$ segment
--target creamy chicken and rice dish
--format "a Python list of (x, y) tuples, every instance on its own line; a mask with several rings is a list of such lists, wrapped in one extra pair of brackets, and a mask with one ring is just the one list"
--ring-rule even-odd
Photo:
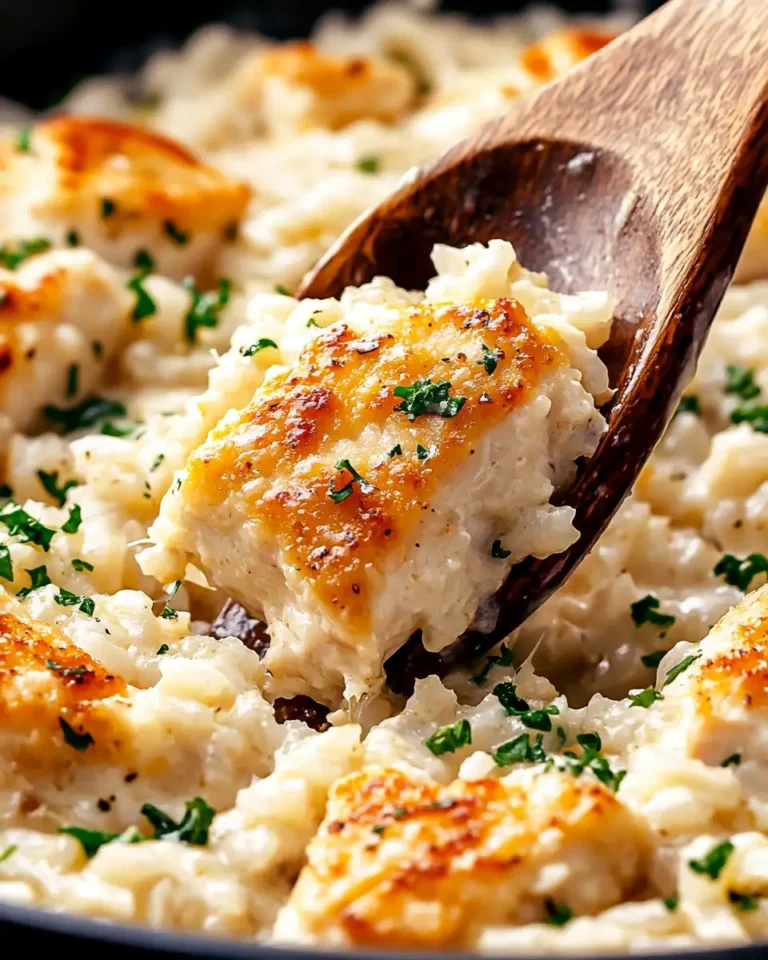
[(746, 941), (768, 935), (768, 440), (768, 230), (763, 209), (682, 404), (633, 491), (596, 547), (563, 587), (489, 656), (443, 679), (428, 677), (407, 698), (389, 689), (383, 664), (417, 630), (430, 651), (450, 645), (518, 559), (558, 554), (578, 539), (571, 510), (556, 503), (604, 431), (609, 376), (598, 352), (610, 335), (612, 303), (609, 291), (558, 292), (519, 261), (509, 242), (433, 250), (434, 276), (423, 290), (402, 290), (385, 276), (332, 300), (295, 300), (298, 281), (350, 221), (418, 165), (608, 42), (622, 23), (566, 25), (547, 15), (483, 26), (385, 4), (355, 23), (326, 18), (310, 44), (277, 44), (215, 26), (200, 30), (181, 51), (155, 55), (137, 78), (85, 81), (52, 118), (4, 128), (0, 150), (0, 694), (0, 899), (119, 921), (287, 944), (476, 950), (490, 953), (601, 951)]

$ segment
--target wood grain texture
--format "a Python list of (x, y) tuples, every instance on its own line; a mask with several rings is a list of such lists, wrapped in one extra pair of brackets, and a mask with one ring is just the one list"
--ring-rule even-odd
[(564, 554), (517, 564), (499, 591), (485, 602), (484, 621), (496, 622), (490, 633), (471, 629), (441, 656), (425, 654), (417, 636), (389, 662), (391, 683), (407, 690), (413, 677), (443, 671), (501, 640), (552, 593), (590, 549), (626, 495), (674, 411), (734, 269), (768, 179), (768, 0), (671, 0), (663, 8), (567, 75), (519, 104), (404, 183), (398, 191), (352, 225), (307, 278), (300, 295), (327, 298), (382, 274), (409, 288), (422, 288), (433, 273), (428, 254), (436, 241), (459, 246), (498, 237), (512, 241), (524, 266), (547, 273), (554, 290), (609, 289), (617, 300), (612, 338), (601, 353), (609, 368), (616, 395), (606, 408), (610, 429), (561, 502), (575, 506), (580, 540)]

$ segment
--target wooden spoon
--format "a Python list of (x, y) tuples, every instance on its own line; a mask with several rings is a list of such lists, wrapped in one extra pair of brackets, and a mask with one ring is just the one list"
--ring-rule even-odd
[(411, 177), (391, 196), (352, 225), (305, 280), (301, 297), (338, 297), (344, 288), (384, 274), (406, 288), (422, 288), (433, 272), (428, 255), (436, 242), (459, 246), (500, 237), (513, 243), (524, 266), (547, 273), (553, 289), (566, 292), (609, 289), (617, 300), (612, 336), (601, 352), (617, 392), (605, 409), (610, 429), (561, 502), (575, 507), (579, 541), (564, 553), (541, 560), (529, 558), (513, 567), (501, 589), (483, 605), (482, 616), (455, 644), (438, 655), (426, 654), (417, 636), (388, 662), (389, 681), (443, 671), (500, 641), (556, 590), (595, 543), (632, 485), (677, 406), (734, 269), (768, 179), (768, 0), (671, 0), (665, 6), (561, 79), (540, 90)]

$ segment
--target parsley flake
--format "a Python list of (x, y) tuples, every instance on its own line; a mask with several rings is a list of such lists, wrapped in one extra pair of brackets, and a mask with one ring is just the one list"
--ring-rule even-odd
[(696, 873), (708, 876), (713, 880), (717, 880), (735, 848), (731, 841), (727, 840), (713, 847), (707, 855), (700, 859), (693, 859), (688, 861), (688, 866)]
[(185, 317), (185, 331), (186, 339), (191, 343), (196, 342), (197, 332), (200, 327), (215, 328), (219, 321), (219, 312), (225, 307), (229, 300), (231, 291), (231, 283), (226, 277), (219, 280), (217, 291), (205, 293), (198, 289), (192, 277), (186, 277), (182, 284), (191, 296), (191, 305)]
[(131, 315), (133, 322), (139, 322), (144, 319), (157, 313), (157, 307), (155, 302), (143, 285), (146, 278), (146, 273), (142, 272), (128, 280), (126, 285), (136, 296), (136, 300)]
[(537, 735), (535, 743), (531, 745), (530, 734), (524, 733), (496, 748), (492, 753), (493, 761), (499, 766), (506, 766), (518, 763), (546, 762), (547, 757), (543, 747), (543, 734)]
[(493, 540), (491, 551), (491, 557), (497, 559), (506, 559), (511, 555), (511, 551), (506, 549), (503, 547), (500, 539)]
[(75, 406), (67, 409), (50, 406), (46, 406), (43, 411), (45, 417), (51, 422), (60, 426), (65, 434), (90, 427), (103, 420), (113, 417), (123, 417), (127, 414), (124, 404), (95, 395), (86, 398)]
[(564, 926), (572, 917), (572, 912), (568, 906), (563, 902), (557, 901), (547, 898), (545, 902), (546, 917), (544, 922), (554, 926)]
[(378, 173), (380, 169), (380, 158), (374, 155), (367, 155), (359, 158), (356, 163), (357, 169), (361, 172), (369, 175)]
[(190, 236), (189, 232), (181, 231), (177, 226), (173, 220), (166, 220), (164, 223), (164, 230), (167, 236), (177, 245), (183, 246), (189, 242)]
[(243, 357), (250, 357), (263, 350), (269, 348), (279, 349), (275, 341), (267, 338), (259, 338), (255, 343), (240, 349), (240, 352)]
[(683, 413), (690, 413), (701, 417), (701, 408), (699, 398), (695, 395), (688, 395), (682, 397), (676, 411), (676, 415)]
[(425, 746), (436, 756), (454, 752), (464, 746), (472, 743), (471, 726), (469, 720), (463, 719), (454, 724), (441, 727), (425, 740)]
[(54, 601), (61, 606), (78, 606), (81, 612), (89, 616), (93, 616), (95, 609), (95, 604), (92, 598), (80, 596), (69, 591), (61, 587), (58, 592), (54, 597)]
[(181, 580), (176, 580), (165, 601), (163, 609), (160, 616), (165, 619), (178, 619), (178, 611), (170, 605), (170, 601), (173, 600), (181, 586), (182, 582)]
[(649, 708), (653, 703), (664, 699), (662, 694), (653, 687), (648, 687), (639, 693), (631, 696), (630, 699), (631, 706), (645, 708)]
[(492, 693), (496, 696), (508, 715), (519, 717), (524, 725), (534, 730), (548, 731), (552, 730), (551, 715), (559, 715), (559, 708), (553, 704), (540, 709), (531, 709), (527, 701), (519, 697), (516, 692), (516, 685), (511, 682), (503, 682), (496, 685)]
[(93, 737), (87, 732), (80, 734), (75, 731), (67, 722), (64, 718), (59, 717), (59, 724), (63, 734), (66, 744), (79, 752), (83, 752), (95, 743)]
[(76, 364), (70, 364), (68, 368), (67, 375), (66, 393), (67, 397), (72, 397), (76, 395), (78, 391), (79, 377), (79, 366)]
[(396, 456), (402, 456), (402, 448), (400, 443), (397, 443), (387, 454), (388, 458), (393, 458)]
[(20, 153), (31, 153), (31, 143), (32, 125), (26, 125), (19, 132), (16, 142), (16, 150)]
[(292, 295), (288, 289), (282, 284), (276, 283), (274, 286), (274, 291), (278, 294), (283, 296), (292, 297)]
[(111, 198), (102, 198), (101, 203), (101, 215), (103, 219), (108, 219), (114, 215), (117, 209), (116, 204)]
[(768, 433), (768, 405), (752, 404), (747, 404), (735, 408), (731, 414), (731, 421), (736, 424), (741, 423), (747, 423), (757, 432), (764, 433)]
[(18, 849), (17, 845), (13, 844), (9, 844), (0, 854), (0, 863), (2, 863), (9, 859)]
[(353, 483), (357, 483), (361, 493), (366, 495), (372, 493), (376, 488), (362, 477), (351, 464), (348, 459), (344, 459), (337, 462), (335, 466), (337, 471), (347, 471), (351, 477), (343, 487), (339, 488), (335, 486), (336, 478), (332, 477), (329, 482), (328, 491), (328, 496), (336, 503), (341, 503), (353, 493), (352, 487)]
[(754, 577), (763, 573), (768, 573), (768, 559), (765, 555), (758, 553), (752, 553), (742, 560), (731, 554), (725, 554), (715, 566), (713, 571), (716, 576), (722, 576), (728, 584), (736, 587), (746, 593), (750, 588), (751, 583)]
[(156, 655), (164, 655), (169, 652), (169, 646), (167, 643), (163, 643), (156, 651)]
[(160, 467), (165, 458), (165, 453), (159, 453), (155, 459), (151, 467), (149, 473), (153, 472)]
[(490, 375), (494, 373), (497, 367), (499, 360), (505, 357), (504, 351), (497, 347), (492, 350), (488, 348), (485, 344), (482, 344), (482, 358), (476, 361), (477, 364), (484, 366), (486, 372)]
[(669, 912), (675, 912), (678, 907), (678, 899), (677, 895), (673, 894), (663, 898), (662, 902), (666, 908)]
[(181, 821), (177, 822), (168, 815), (154, 805), (146, 803), (141, 807), (141, 813), (150, 823), (155, 830), (154, 839), (163, 838), (188, 843), (193, 845), (204, 846), (208, 843), (209, 828), (217, 812), (200, 797), (196, 797), (185, 803), (186, 811)]
[(730, 755), (721, 762), (720, 766), (724, 768), (730, 766), (740, 766), (742, 759), (742, 754), (737, 752)]
[(759, 905), (757, 897), (751, 895), (743, 894), (733, 891), (729, 891), (728, 895), (729, 901), (732, 904), (740, 911), (751, 911), (757, 909)]
[(426, 449), (422, 444), (418, 444), (416, 450), (417, 458), (420, 460), (428, 460), (434, 458), (438, 452), (438, 447), (436, 444), (432, 444)]
[(691, 666), (695, 661), (701, 657), (700, 653), (687, 656), (668, 672), (663, 687), (665, 687), (672, 683), (677, 677)]
[(66, 236), (66, 242), (69, 247), (74, 248), (80, 246), (80, 238), (78, 233), (74, 230), (70, 230)]
[(155, 268), (155, 263), (154, 259), (146, 249), (139, 249), (134, 258), (134, 266), (139, 270), (145, 273), (152, 272)]
[(501, 643), (498, 655), (492, 655), (488, 657), (486, 663), (481, 672), (471, 677), (469, 681), (478, 686), (483, 685), (487, 680), (491, 670), (496, 666), (509, 666), (513, 665), (513, 654), (512, 649)]
[(45, 526), (20, 507), (10, 500), (0, 510), (0, 520), (8, 529), (10, 535), (18, 537), (20, 542), (30, 542), (42, 547), (43, 551), (48, 551), (53, 537), (56, 531)]
[(668, 651), (666, 650), (658, 650), (641, 656), (641, 663), (648, 668), (657, 668), (661, 661)]
[(658, 612), (660, 605), (658, 598), (649, 594), (639, 600), (631, 604), (631, 616), (636, 626), (640, 626), (646, 623), (663, 628), (671, 627), (675, 622), (675, 617), (670, 615)]
[(75, 504), (70, 509), (67, 521), (61, 527), (62, 532), (69, 534), (75, 534), (79, 529), (82, 522), (81, 509), (79, 505)]
[(34, 255), (46, 252), (52, 247), (51, 241), (44, 238), (34, 238), (21, 241), (15, 248), (4, 245), (0, 248), (0, 266), (3, 266), (12, 271), (16, 270), (25, 260)]
[(42, 470), (38, 470), (37, 475), (45, 491), (57, 502), (58, 506), (63, 506), (65, 502), (68, 490), (79, 485), (76, 480), (65, 481), (60, 487), (58, 481), (58, 471), (54, 471), (50, 473)]
[(761, 393), (761, 389), (754, 381), (754, 371), (748, 368), (741, 367), (737, 365), (728, 364), (726, 368), (726, 379), (725, 394), (734, 394), (745, 400), (750, 400), (755, 398)]
[(13, 581), (13, 574), (12, 561), (9, 549), (7, 545), (3, 544), (0, 547), (0, 577), (9, 581)]
[(466, 402), (466, 397), (449, 396), (449, 392), (452, 388), (450, 383), (446, 381), (441, 381), (434, 383), (430, 380), (419, 380), (411, 386), (398, 386), (394, 388), (393, 393), (395, 397), (401, 398), (402, 402), (396, 405), (393, 409), (406, 413), (408, 420), (413, 421), (418, 415), (437, 415), (444, 418), (452, 418), (457, 415)]

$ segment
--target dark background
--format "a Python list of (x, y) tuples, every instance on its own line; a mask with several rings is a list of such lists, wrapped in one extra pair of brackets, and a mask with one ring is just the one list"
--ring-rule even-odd
[[(368, 5), (362, 0), (281, 0), (241, 2), (230, 0), (115, 0), (0, 0), (0, 94), (41, 109), (60, 99), (77, 80), (89, 74), (111, 68), (131, 69), (156, 47), (178, 42), (203, 23), (218, 19), (257, 29), (282, 39), (306, 35), (315, 21), (325, 10), (342, 8), (356, 12)], [(440, 5), (443, 10), (463, 10), (477, 16), (517, 11), (527, 4), (514, 0), (447, 0)], [(560, 0), (559, 6), (574, 12), (604, 12), (611, 7), (609, 0)], [(658, 0), (643, 0), (646, 10), (659, 5)]]

